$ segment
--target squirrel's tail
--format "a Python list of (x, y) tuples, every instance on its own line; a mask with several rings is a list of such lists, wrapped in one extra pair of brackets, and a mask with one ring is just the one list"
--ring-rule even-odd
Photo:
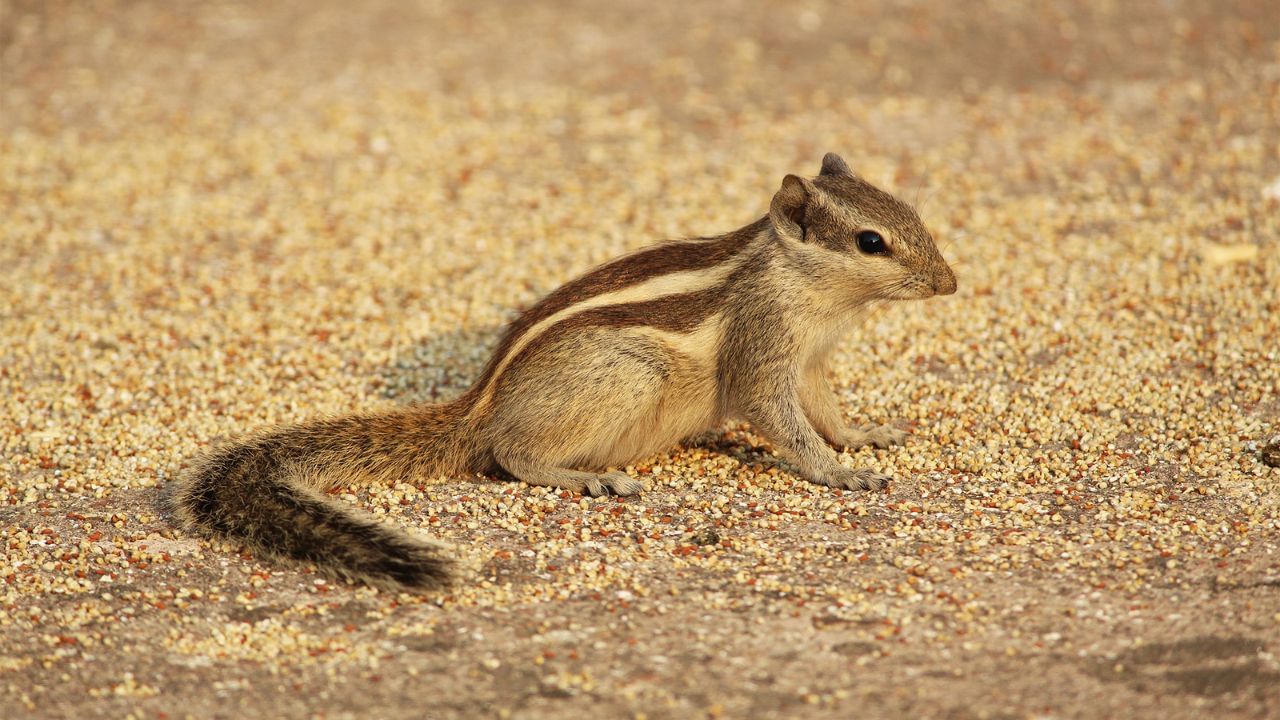
[(354, 482), (462, 472), (474, 469), (476, 452), (466, 442), (464, 402), (419, 406), (384, 414), (330, 419), (278, 429), (210, 453), (180, 479), (168, 502), (180, 524), (191, 530), (245, 544), (259, 554), (279, 559), (313, 563), (326, 575), (395, 590), (425, 590), (447, 585), (453, 564), (440, 545), (421, 540), (329, 497), (322, 492)]

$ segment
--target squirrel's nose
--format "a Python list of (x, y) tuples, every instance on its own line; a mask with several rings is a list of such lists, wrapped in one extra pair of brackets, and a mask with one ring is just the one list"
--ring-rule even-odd
[(945, 267), (935, 275), (933, 282), (935, 293), (939, 295), (949, 295), (955, 293), (957, 286), (957, 281), (954, 273), (950, 267)]

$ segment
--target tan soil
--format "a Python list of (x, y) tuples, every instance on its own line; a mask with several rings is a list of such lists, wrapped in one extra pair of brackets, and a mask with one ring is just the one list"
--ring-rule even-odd
[[(1280, 430), (1280, 11), (1272, 1), (1139, 3), (871, 2), (480, 3), (0, 2), (0, 714), (7, 718), (176, 717), (1278, 717), (1280, 709), (1280, 471), (1261, 460)], [(958, 295), (877, 313), (845, 345), (836, 380), (852, 422), (892, 422), (914, 432), (908, 446), (845, 458), (899, 478), (880, 494), (837, 493), (794, 480), (750, 428), (735, 426), (628, 470), (650, 486), (639, 498), (584, 500), (488, 478), (409, 478), (394, 488), (357, 488), (347, 500), (457, 546), (467, 580), (447, 597), (398, 596), (328, 583), (174, 531), (156, 505), (165, 485), (207, 444), (270, 423), (456, 395), (477, 373), (500, 325), (557, 284), (616, 253), (669, 237), (723, 232), (758, 218), (785, 172), (813, 173), (826, 150), (839, 151), (865, 176), (915, 202), (961, 274)]]

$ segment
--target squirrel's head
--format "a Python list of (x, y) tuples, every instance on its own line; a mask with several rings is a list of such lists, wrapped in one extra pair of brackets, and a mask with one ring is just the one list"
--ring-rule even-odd
[(820, 174), (811, 180), (788, 174), (771, 202), (770, 219), (779, 238), (803, 257), (803, 265), (822, 275), (825, 285), (838, 278), (838, 284), (863, 295), (860, 300), (893, 299), (919, 299), (956, 292), (956, 276), (938, 250), (931, 235), (912, 207), (855, 175), (838, 155), (830, 152), (824, 157)]

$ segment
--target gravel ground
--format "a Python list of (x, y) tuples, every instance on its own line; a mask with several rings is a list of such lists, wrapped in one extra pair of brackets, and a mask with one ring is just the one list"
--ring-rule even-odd
[[(1280, 694), (1280, 470), (1265, 464), (1280, 426), (1280, 12), (1273, 1), (1118, 3), (770, 2), (473, 3), (19, 2), (0, 1), (0, 715), (22, 717), (567, 717), (1278, 717)], [(957, 296), (891, 307), (868, 320), (844, 346), (835, 379), (852, 422), (892, 422), (914, 433), (908, 446), (846, 458), (899, 478), (883, 493), (841, 493), (794, 480), (750, 427), (736, 425), (627, 470), (649, 486), (639, 498), (589, 500), (489, 478), (405, 478), (402, 485), (353, 489), (346, 500), (456, 545), (468, 580), (444, 597), (396, 595), (322, 581), (174, 531), (156, 503), (165, 486), (202, 447), (262, 425), (456, 395), (477, 375), (502, 323), (564, 280), (618, 253), (668, 237), (721, 233), (760, 217), (785, 172), (813, 173), (826, 150), (840, 151), (863, 175), (916, 203), (961, 276)]]

